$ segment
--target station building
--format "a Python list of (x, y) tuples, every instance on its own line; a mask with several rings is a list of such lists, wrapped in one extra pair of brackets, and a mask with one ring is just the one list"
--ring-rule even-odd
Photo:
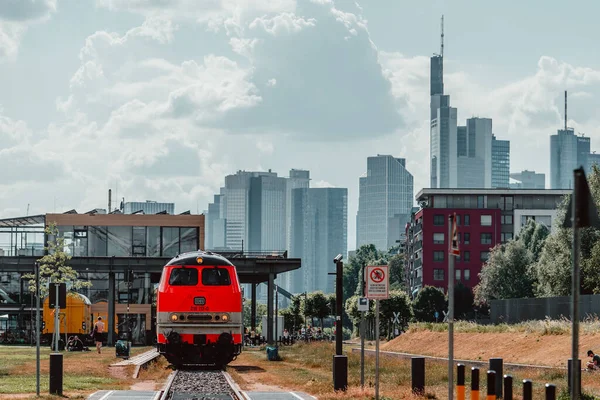
[(456, 212), (458, 229), (460, 256), (455, 259), (455, 282), (471, 288), (478, 284), (482, 265), (487, 261), (491, 249), (498, 244), (506, 242), (516, 237), (528, 220), (532, 219), (552, 230), (556, 227), (557, 208), (565, 195), (569, 194), (571, 190), (514, 189), (423, 189), (415, 196), (420, 208), (414, 213), (406, 227), (406, 241), (405, 278), (414, 298), (420, 289), (426, 286), (434, 286), (446, 290), (448, 282), (448, 246), (449, 216)]
[[(176, 216), (163, 212), (156, 214), (124, 214), (117, 212), (107, 214), (103, 209), (96, 209), (81, 215), (74, 210), (61, 214), (46, 214), (0, 220), (0, 338), (10, 335), (13, 343), (30, 343), (34, 332), (35, 310), (35, 297), (28, 291), (28, 281), (21, 277), (34, 271), (35, 262), (45, 254), (45, 243), (55, 238), (46, 236), (44, 227), (55, 224), (59, 234), (64, 240), (64, 251), (72, 257), (69, 263), (79, 274), (80, 279), (91, 281), (92, 287), (78, 290), (91, 301), (92, 317), (103, 316), (108, 323), (108, 341), (111, 345), (126, 326), (131, 330), (133, 344), (151, 344), (155, 333), (155, 288), (160, 279), (162, 268), (173, 256), (189, 251), (204, 250), (205, 215), (192, 215), (188, 212)], [(300, 268), (300, 259), (287, 259), (287, 253), (274, 255), (246, 254), (242, 252), (227, 254), (220, 252), (238, 267), (238, 274), (242, 283), (251, 283), (254, 296), (257, 283), (266, 281), (272, 286), (277, 273)]]

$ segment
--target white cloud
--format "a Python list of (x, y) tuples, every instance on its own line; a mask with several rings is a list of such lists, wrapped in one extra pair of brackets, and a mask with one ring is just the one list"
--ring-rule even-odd
[(17, 1), (6, 1), (0, 2), (0, 62), (7, 60), (14, 61), (16, 58), (21, 39), (30, 25), (46, 21), (57, 9), (57, 0), (21, 0)]
[(318, 188), (332, 188), (336, 187), (336, 186), (324, 180), (319, 180), (317, 181), (312, 181), (311, 183), (311, 187)]

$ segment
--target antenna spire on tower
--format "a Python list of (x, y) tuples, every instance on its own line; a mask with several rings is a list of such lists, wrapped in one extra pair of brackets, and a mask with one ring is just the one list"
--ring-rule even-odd
[(565, 127), (565, 133), (567, 130), (567, 92), (565, 89), (565, 123), (564, 121)]
[(441, 21), (441, 49), (440, 54), (443, 58), (444, 50), (444, 17), (442, 14)]

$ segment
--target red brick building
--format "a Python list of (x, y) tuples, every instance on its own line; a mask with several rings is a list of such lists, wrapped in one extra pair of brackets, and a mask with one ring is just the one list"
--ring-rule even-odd
[(552, 229), (552, 223), (556, 215), (557, 205), (569, 190), (491, 189), (423, 189), (415, 196), (420, 207), (414, 214), (406, 229), (406, 282), (414, 297), (423, 286), (434, 286), (446, 289), (448, 281), (448, 245), (449, 215), (456, 212), (458, 225), (460, 254), (455, 260), (455, 282), (460, 282), (471, 289), (479, 283), (479, 274), (483, 265), (489, 256), (490, 249), (496, 245), (513, 239), (529, 219), (534, 219)]

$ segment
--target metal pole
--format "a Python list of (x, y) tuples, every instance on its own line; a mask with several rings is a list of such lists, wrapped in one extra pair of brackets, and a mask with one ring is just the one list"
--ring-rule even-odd
[[(575, 187), (573, 191), (572, 198), (573, 233), (572, 256), (573, 263), (572, 274), (572, 360), (575, 365), (578, 359), (579, 343), (579, 301), (580, 283), (579, 264), (580, 252), (579, 211), (576, 206), (578, 202), (578, 187), (579, 179), (577, 179), (577, 171), (574, 176)], [(580, 370), (578, 368), (572, 367), (571, 382), (572, 399), (579, 399), (579, 386), (578, 386)]]
[(40, 394), (40, 286), (39, 273), (40, 265), (36, 261), (35, 265), (36, 283), (36, 346), (36, 394), (39, 398)]
[(448, 349), (448, 399), (453, 400), (454, 388), (453, 386), (454, 382), (453, 372), (454, 373), (453, 365), (454, 361), (453, 346), (453, 329), (454, 307), (454, 256), (449, 252), (452, 241), (453, 214), (449, 216), (448, 237), (448, 315), (448, 336), (449, 340)]
[[(365, 342), (365, 332), (366, 328), (365, 323), (365, 312), (361, 312), (360, 334), (361, 338), (361, 387), (364, 388), (364, 358), (365, 354), (364, 350)], [(361, 296), (363, 297), (365, 296), (364, 275), (364, 265), (362, 265), (361, 276)], [(369, 301), (367, 299), (367, 305), (369, 305)]]
[(375, 376), (375, 400), (379, 400), (379, 299), (376, 299), (376, 324), (375, 328), (376, 336), (376, 345)]
[(56, 293), (55, 302), (55, 351), (58, 352), (59, 350), (59, 337), (60, 333), (59, 316), (60, 311), (59, 304), (59, 283), (54, 283), (55, 287), (55, 295)]
[(278, 294), (277, 285), (275, 284), (275, 332), (275, 346), (278, 347), (278, 340), (280, 339), (278, 335)]
[(343, 328), (342, 324), (343, 296), (343, 262), (339, 260), (336, 264), (336, 331), (336, 355), (342, 355), (343, 343)]

